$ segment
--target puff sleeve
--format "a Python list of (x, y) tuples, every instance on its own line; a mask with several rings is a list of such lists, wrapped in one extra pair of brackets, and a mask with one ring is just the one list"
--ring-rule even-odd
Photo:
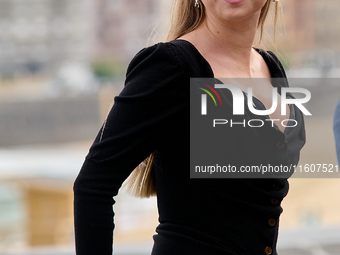
[(176, 115), (189, 103), (181, 85), (185, 79), (183, 69), (173, 45), (164, 43), (160, 43), (153, 46), (145, 48), (138, 53), (131, 62), (127, 70), (127, 74), (124, 88), (119, 95), (115, 97), (114, 104), (107, 118), (106, 123), (99, 132), (86, 157), (82, 167), (74, 183), (74, 208), (76, 255), (83, 255), (96, 254), (107, 255), (112, 254), (112, 247), (114, 223), (112, 206), (115, 202), (113, 198), (117, 193), (123, 182), (140, 162), (157, 149), (158, 144), (163, 142), (176, 123)]

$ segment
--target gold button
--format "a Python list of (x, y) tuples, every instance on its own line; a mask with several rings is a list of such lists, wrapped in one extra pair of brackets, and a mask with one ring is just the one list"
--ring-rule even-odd
[(280, 202), (276, 199), (271, 199), (271, 204), (276, 205)]
[(265, 248), (265, 253), (268, 255), (272, 254), (272, 248), (268, 246), (268, 247)]
[(278, 149), (281, 150), (285, 148), (285, 144), (280, 142), (279, 140), (277, 143), (278, 144), (276, 144)]
[(270, 218), (268, 221), (269, 226), (273, 227), (274, 226), (276, 225), (276, 220), (274, 218)]

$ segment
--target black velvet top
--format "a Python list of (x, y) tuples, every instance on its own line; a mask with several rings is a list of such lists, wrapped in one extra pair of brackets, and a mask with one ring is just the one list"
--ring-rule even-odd
[[(282, 213), (281, 202), (288, 192), (288, 179), (190, 179), (189, 166), (190, 129), (189, 106), (189, 89), (191, 77), (213, 77), (213, 72), (209, 64), (191, 43), (183, 40), (177, 40), (167, 43), (160, 43), (142, 50), (135, 56), (128, 67), (125, 86), (121, 93), (115, 97), (115, 103), (108, 116), (105, 128), (100, 130), (88, 154), (74, 185), (74, 206), (76, 249), (78, 255), (112, 255), (113, 223), (113, 199), (124, 181), (135, 167), (153, 152), (155, 157), (155, 168), (159, 217), (159, 225), (156, 230), (158, 234), (154, 236), (153, 255), (200, 255), (245, 254), (249, 255), (276, 254), (276, 246), (280, 214)], [(295, 107), (295, 118), (299, 124), (288, 132), (282, 132), (275, 127), (263, 137), (250, 136), (246, 143), (237, 142), (239, 138), (225, 146), (233, 146), (236, 151), (244, 151), (243, 155), (229, 155), (245, 163), (248, 157), (253, 157), (249, 151), (253, 150), (258, 157), (271, 157), (272, 161), (282, 164), (297, 164), (300, 150), (305, 142), (305, 133), (302, 113)], [(273, 53), (257, 49), (269, 67), (272, 77), (286, 77), (283, 68)]]

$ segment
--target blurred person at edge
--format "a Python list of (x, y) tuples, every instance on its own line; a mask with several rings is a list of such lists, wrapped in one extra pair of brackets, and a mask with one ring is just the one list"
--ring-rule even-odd
[(334, 117), (334, 122), (333, 126), (334, 132), (335, 141), (337, 156), (339, 164), (340, 164), (340, 99), (336, 107)]
[[(286, 78), (282, 65), (274, 53), (252, 47), (257, 29), (261, 32), (271, 4), (275, 4), (277, 13), (278, 3), (270, 0), (177, 0), (174, 2), (171, 27), (166, 41), (143, 49), (129, 63), (124, 89), (115, 98), (115, 103), (91, 147), (74, 185), (74, 207), (76, 251), (78, 255), (112, 255), (113, 230), (114, 226), (112, 204), (123, 182), (131, 173), (130, 182), (138, 196), (145, 197), (157, 194), (157, 203), (160, 223), (156, 229), (152, 255), (198, 255), (241, 254), (246, 255), (277, 254), (276, 247), (282, 199), (288, 194), (288, 178), (246, 179), (190, 179), (190, 127), (189, 86), (191, 77), (264, 78), (268, 81), (273, 77)], [(225, 147), (227, 158), (239, 164), (263, 161), (283, 165), (298, 164), (300, 151), (306, 140), (302, 113), (294, 106), (288, 105), (286, 116), (281, 116), (278, 110), (269, 116), (274, 119), (295, 118), (299, 124), (292, 129), (270, 125), (270, 132), (263, 132), (262, 128), (251, 130), (252, 137), (240, 128)], [(271, 108), (272, 86), (269, 82), (253, 88), (255, 108)]]

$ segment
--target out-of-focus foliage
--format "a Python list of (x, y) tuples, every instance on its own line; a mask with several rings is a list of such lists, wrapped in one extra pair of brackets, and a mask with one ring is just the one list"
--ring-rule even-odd
[(94, 60), (91, 64), (92, 70), (96, 77), (102, 80), (116, 80), (123, 77), (125, 69), (123, 68), (125, 65), (119, 61), (112, 59), (106, 58), (108, 59), (98, 59)]

